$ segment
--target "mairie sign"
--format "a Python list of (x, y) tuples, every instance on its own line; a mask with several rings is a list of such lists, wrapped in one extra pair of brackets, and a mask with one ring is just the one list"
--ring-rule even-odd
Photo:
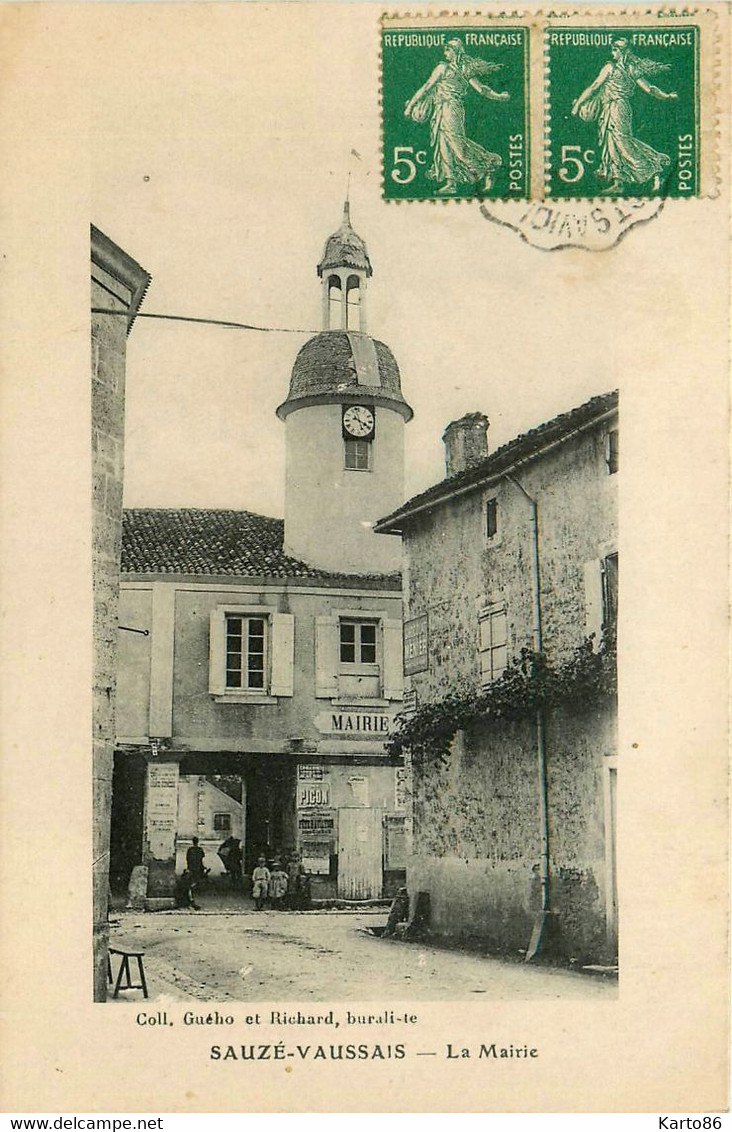
[(374, 737), (383, 737), (389, 733), (391, 726), (391, 716), (383, 713), (372, 713), (333, 710), (321, 712), (316, 716), (314, 722), (318, 730), (323, 734), (344, 735), (367, 738)]

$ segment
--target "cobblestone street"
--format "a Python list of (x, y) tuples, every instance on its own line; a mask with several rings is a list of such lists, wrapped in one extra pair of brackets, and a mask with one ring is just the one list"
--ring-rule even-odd
[[(180, 1000), (297, 1002), (306, 1001), (386, 1001), (474, 1000), (475, 996), (518, 999), (565, 998), (611, 998), (617, 995), (617, 983), (612, 979), (546, 966), (525, 966), (519, 957), (512, 961), (418, 943), (382, 940), (364, 929), (385, 923), (386, 908), (371, 911), (291, 913), (269, 911), (232, 914), (187, 912), (152, 914), (124, 912), (113, 917), (110, 946), (143, 951), (150, 998), (165, 996)], [(141, 998), (141, 991), (128, 991), (118, 1001)]]

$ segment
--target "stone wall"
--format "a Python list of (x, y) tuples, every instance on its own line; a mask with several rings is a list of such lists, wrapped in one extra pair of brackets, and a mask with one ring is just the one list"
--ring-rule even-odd
[[(539, 872), (540, 850), (538, 776), (534, 719), (479, 727), (457, 736), (446, 764), (433, 762), (414, 774), (414, 840), (408, 875), (409, 892), (430, 891), (432, 929), (440, 935), (479, 938), (494, 950), (512, 954), (526, 949), (540, 901)], [(550, 907), (556, 914), (556, 949), (567, 958), (606, 959), (613, 942), (606, 943), (606, 884), (604, 782), (607, 758), (615, 752), (615, 714), (609, 710), (573, 714), (558, 710), (547, 714), (545, 732), (549, 820)]]
[(107, 969), (110, 824), (115, 723), (120, 552), (124, 466), (124, 426), (126, 343), (130, 317), (135, 313), (149, 280), (146, 272), (99, 231), (92, 227), (91, 252), (91, 307), (122, 314), (91, 313), (92, 532), (94, 682), (93, 687), (93, 937), (95, 1002), (106, 1000)]
[[(111, 809), (112, 764), (115, 732), (116, 657), (123, 474), (125, 352), (127, 324), (124, 318), (93, 315), (92, 320), (92, 431), (94, 642), (93, 736), (94, 886), (95, 1001), (104, 1001), (106, 994), (107, 893), (109, 860), (109, 816)], [(122, 300), (114, 299), (93, 278), (92, 283), (92, 305), (126, 309)]]

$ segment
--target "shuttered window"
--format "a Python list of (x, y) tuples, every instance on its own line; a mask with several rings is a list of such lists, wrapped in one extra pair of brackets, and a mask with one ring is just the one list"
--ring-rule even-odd
[(226, 618), (226, 688), (264, 690), (268, 658), (267, 623), (262, 617), (244, 617), (229, 615)]
[(378, 621), (354, 621), (342, 619), (339, 624), (339, 652), (341, 664), (373, 665), (377, 663), (377, 635)]
[(618, 553), (613, 553), (601, 559), (595, 559), (584, 564), (586, 622), (585, 627), (586, 635), (594, 638), (596, 646), (600, 643), (603, 633), (614, 634), (617, 626), (618, 607), (619, 571)]
[(479, 616), (479, 651), (481, 683), (488, 683), (500, 676), (507, 666), (508, 654), (507, 615), (505, 605), (496, 603), (481, 609)]
[(602, 576), (603, 608), (603, 630), (607, 633), (613, 634), (617, 630), (619, 574), (618, 553), (607, 556), (603, 561)]
[(358, 616), (356, 611), (350, 611), (318, 617), (316, 621), (316, 696), (329, 699), (346, 698), (401, 700), (403, 696), (403, 666), (402, 621), (387, 617), (384, 612), (370, 618)]
[(218, 606), (211, 613), (210, 634), (209, 692), (223, 698), (293, 696), (294, 666), (294, 619), (293, 615), (235, 606)]
[(608, 474), (614, 474), (618, 472), (619, 466), (619, 431), (616, 429), (609, 432), (606, 438), (606, 461), (608, 470)]

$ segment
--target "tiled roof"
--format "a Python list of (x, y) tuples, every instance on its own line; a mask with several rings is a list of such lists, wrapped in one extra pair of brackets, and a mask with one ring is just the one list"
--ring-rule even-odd
[(298, 353), (292, 371), (288, 402), (298, 398), (322, 394), (356, 395), (372, 397), (378, 394), (403, 403), (398, 365), (391, 350), (383, 343), (375, 339), (370, 339), (375, 353), (375, 362), (378, 366), (378, 385), (366, 386), (359, 384), (357, 361), (354, 357), (353, 345), (348, 332), (339, 330), (321, 331), (306, 342)]
[(371, 276), (372, 270), (365, 243), (361, 237), (353, 230), (350, 221), (350, 208), (347, 201), (344, 206), (344, 210), (342, 223), (338, 230), (329, 237), (326, 243), (322, 259), (317, 268), (319, 277), (329, 268), (352, 267), (366, 271), (367, 276)]
[(145, 509), (125, 509), (123, 516), (121, 567), (123, 574), (171, 574), (285, 578), (309, 580), (314, 583), (342, 585), (378, 582), (390, 588), (400, 588), (399, 575), (359, 574), (334, 574), (319, 570), (285, 554), (283, 548), (284, 521), (245, 511), (217, 509)]
[(456, 491), (480, 484), (505, 472), (517, 463), (529, 460), (540, 454), (544, 447), (567, 438), (574, 431), (618, 407), (619, 397), (617, 390), (593, 398), (579, 406), (517, 437), (501, 447), (477, 464), (441, 481), (408, 501), (391, 514), (379, 520), (375, 527), (377, 531), (398, 533), (412, 514), (438, 504), (444, 498), (450, 497)]

